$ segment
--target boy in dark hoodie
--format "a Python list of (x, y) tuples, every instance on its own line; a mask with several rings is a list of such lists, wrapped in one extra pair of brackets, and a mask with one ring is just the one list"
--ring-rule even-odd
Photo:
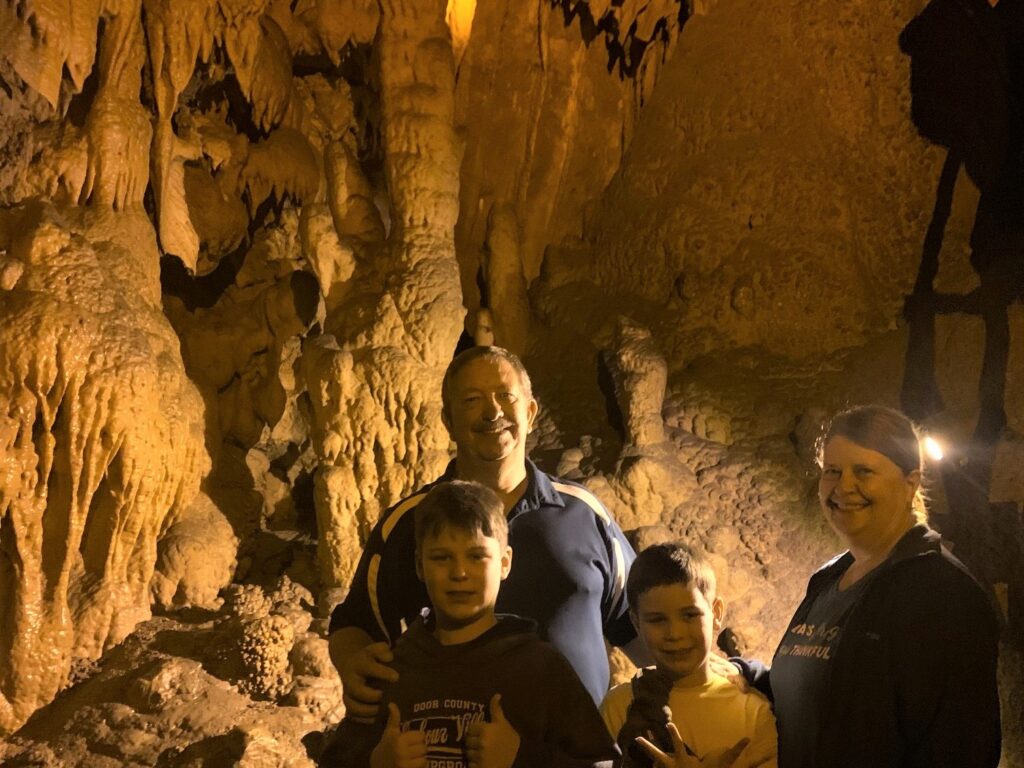
[(500, 583), (508, 576), (512, 561), (503, 506), (495, 492), (477, 483), (453, 481), (434, 486), (415, 511), (416, 565), (433, 607), (414, 622), (396, 644), (393, 664), (400, 678), (385, 691), (378, 742), (370, 760), (372, 768), (543, 768), (610, 767), (618, 753), (588, 693), (567, 661), (555, 649), (537, 638), (533, 621), (514, 616), (494, 614)]

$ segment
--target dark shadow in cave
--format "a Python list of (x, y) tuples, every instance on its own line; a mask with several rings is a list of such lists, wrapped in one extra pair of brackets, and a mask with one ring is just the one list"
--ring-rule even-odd
[[(1000, 2), (993, 7), (983, 0), (934, 0), (900, 33), (900, 49), (911, 58), (912, 120), (923, 137), (949, 150), (938, 181), (933, 216), (925, 238), (917, 281), (904, 306), (909, 332), (901, 405), (914, 419), (923, 419), (944, 408), (935, 380), (935, 317), (942, 313), (980, 316), (985, 326), (985, 347), (978, 388), (978, 418), (971, 441), (942, 463), (941, 475), (950, 513), (940, 526), (944, 534), (957, 543), (957, 554), (980, 575), (995, 583), (1014, 580), (997, 564), (1006, 560), (996, 555), (1008, 545), (993, 534), (998, 511), (988, 501), (995, 448), (1006, 424), (1005, 387), (1010, 343), (1009, 306), (1024, 296), (1024, 116), (1021, 106), (1024, 80), (1024, 13), (1020, 3)], [(955, 184), (962, 167), (980, 191), (980, 198), (971, 235), (971, 264), (979, 279), (979, 287), (962, 295), (935, 291), (943, 234), (950, 212)]]
[(210, 272), (204, 275), (195, 276), (176, 255), (162, 255), (160, 261), (160, 274), (162, 294), (178, 297), (191, 313), (200, 308), (209, 308), (215, 305), (224, 293), (233, 283), (249, 248), (249, 242), (244, 242), (231, 253), (221, 258), (216, 267)]
[(940, 175), (932, 217), (924, 239), (921, 261), (913, 292), (905, 301), (904, 312), (909, 328), (901, 402), (904, 411), (914, 420), (922, 420), (942, 410), (944, 405), (935, 377), (935, 300), (933, 286), (939, 267), (939, 260), (945, 228), (951, 211), (955, 183), (963, 162), (952, 149), (947, 156)]
[(597, 359), (597, 380), (598, 386), (604, 398), (606, 420), (618, 437), (620, 443), (626, 443), (626, 429), (625, 418), (620, 408), (616, 392), (614, 379), (605, 354), (600, 352)]

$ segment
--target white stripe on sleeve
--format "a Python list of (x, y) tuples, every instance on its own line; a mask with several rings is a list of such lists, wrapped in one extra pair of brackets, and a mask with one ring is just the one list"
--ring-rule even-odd
[(388, 631), (381, 612), (378, 597), (377, 585), (379, 572), (381, 561), (381, 554), (376, 554), (372, 556), (368, 569), (367, 578), (367, 586), (371, 608), (380, 628), (389, 643), (391, 639)]

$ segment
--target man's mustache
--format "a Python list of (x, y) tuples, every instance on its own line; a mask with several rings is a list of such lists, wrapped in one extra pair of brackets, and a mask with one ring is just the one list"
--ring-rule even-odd
[(515, 423), (507, 419), (502, 419), (492, 422), (479, 422), (472, 427), (472, 431), (480, 433), (484, 433), (495, 432), (514, 428)]

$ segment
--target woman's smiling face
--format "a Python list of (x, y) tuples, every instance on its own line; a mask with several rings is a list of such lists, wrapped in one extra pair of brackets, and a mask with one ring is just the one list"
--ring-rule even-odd
[(823, 450), (821, 472), (818, 489), (821, 506), (832, 527), (848, 545), (871, 551), (886, 551), (914, 522), (911, 503), (920, 482), (920, 473), (916, 470), (906, 474), (885, 455), (838, 435), (830, 438)]

